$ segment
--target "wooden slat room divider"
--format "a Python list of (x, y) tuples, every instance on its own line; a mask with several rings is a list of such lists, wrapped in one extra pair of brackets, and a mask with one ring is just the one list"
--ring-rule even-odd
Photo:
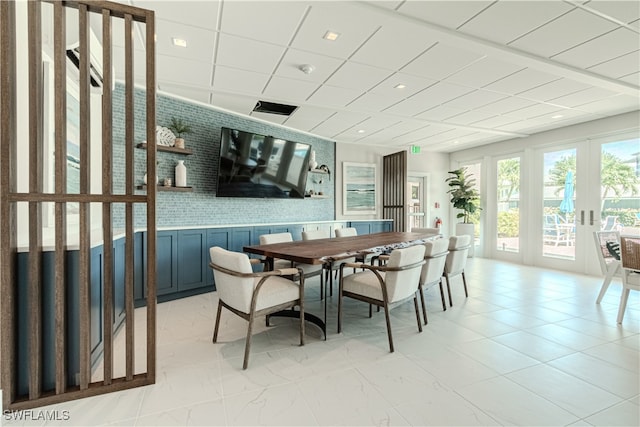
[(383, 157), (383, 218), (393, 219), (393, 231), (405, 232), (406, 228), (408, 215), (407, 210), (407, 197), (406, 193), (407, 183), (407, 151), (403, 151), (389, 155)]
[[(146, 194), (134, 194), (134, 25), (141, 25), (144, 40), (146, 76), (146, 168), (151, 177), (156, 175), (155, 90), (155, 12), (105, 1), (28, 1), (26, 18), (28, 37), (28, 85), (22, 94), (18, 90), (17, 52), (17, 5), (12, 1), (0, 1), (0, 99), (0, 219), (1, 363), (1, 383), (5, 409), (19, 410), (151, 384), (155, 383), (156, 363), (156, 188), (149, 185)], [(124, 31), (125, 151), (125, 192), (115, 194), (113, 187), (112, 95), (114, 62), (112, 53), (113, 29), (115, 20)], [(67, 25), (70, 19), (77, 19), (79, 61), (78, 98), (79, 192), (72, 194), (67, 189), (67, 82), (70, 77), (67, 56)], [(135, 371), (136, 341), (134, 335), (134, 206), (146, 207), (146, 293), (146, 370)], [(91, 352), (91, 276), (100, 273), (92, 270), (92, 227), (91, 204), (102, 205), (101, 235), (103, 248), (102, 275), (103, 371), (99, 380), (92, 381)], [(114, 378), (114, 281), (113, 272), (114, 204), (124, 205), (125, 270), (124, 277), (125, 311), (124, 346), (125, 374)], [(45, 121), (42, 36), (44, 6), (52, 10), (53, 66), (54, 190), (47, 193), (43, 185), (46, 153), (43, 147)], [(91, 59), (90, 26), (91, 16), (102, 23), (102, 76), (101, 141), (91, 141)], [(45, 298), (51, 291), (45, 287), (51, 280), (43, 267), (46, 251), (43, 240), (43, 210), (54, 204), (53, 298)], [(102, 161), (102, 192), (91, 190), (91, 147), (100, 148)], [(20, 192), (17, 188), (26, 188), (19, 181), (18, 147), (28, 145), (28, 192)], [(28, 136), (18, 130), (18, 97), (28, 100)], [(28, 269), (18, 268), (20, 234), (28, 233)], [(77, 235), (77, 269), (71, 269), (68, 235)], [(69, 203), (78, 204), (78, 224), (67, 224)], [(19, 228), (18, 207), (27, 205), (28, 228)], [(77, 319), (77, 343), (71, 343), (69, 318)], [(27, 332), (28, 361), (18, 356), (25, 346), (19, 330)], [(54, 313), (54, 327), (47, 324), (44, 313)], [(54, 372), (53, 385), (44, 374), (45, 368)], [(75, 291), (69, 286), (70, 276), (80, 284)], [(20, 372), (26, 372), (26, 385), (20, 385)], [(20, 297), (28, 301), (26, 308), (19, 306)], [(77, 360), (77, 366), (69, 366), (68, 360)], [(54, 341), (53, 349), (44, 343)], [(54, 366), (43, 366), (52, 359)], [(19, 282), (28, 284), (20, 290)]]

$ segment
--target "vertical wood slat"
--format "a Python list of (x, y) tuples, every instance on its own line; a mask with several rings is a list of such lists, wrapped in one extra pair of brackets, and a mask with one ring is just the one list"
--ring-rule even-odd
[[(156, 372), (156, 274), (156, 265), (157, 261), (156, 252), (156, 186), (150, 184), (147, 188), (147, 270), (147, 376), (151, 382), (155, 382)], [(146, 11), (146, 103), (147, 107), (146, 134), (148, 143), (147, 158), (147, 166), (148, 176), (156, 177), (156, 136), (155, 127), (156, 107), (155, 100), (156, 96), (155, 57), (155, 17), (153, 11)]]
[[(56, 237), (55, 250), (55, 324), (56, 394), (64, 393), (66, 389), (66, 309), (65, 305), (66, 295), (66, 241), (67, 237), (66, 222), (66, 202), (55, 202), (55, 233)], [(54, 96), (55, 116), (55, 194), (66, 194), (67, 142), (67, 135), (66, 98), (67, 94), (66, 81), (66, 61), (55, 60), (54, 65), (55, 92)], [(61, 58), (66, 56), (66, 11), (63, 3), (54, 3), (54, 58)]]
[[(81, 390), (87, 389), (91, 378), (90, 367), (91, 350), (90, 337), (91, 326), (90, 309), (91, 252), (90, 223), (90, 203), (81, 201), (79, 208), (79, 327), (79, 386)], [(80, 74), (79, 93), (80, 113), (79, 117), (80, 153), (80, 194), (90, 194), (91, 172), (90, 161), (91, 157), (90, 148), (91, 144), (90, 131), (90, 56), (89, 19), (87, 5), (81, 4), (78, 9), (79, 29)]]
[(406, 206), (407, 156), (406, 151), (404, 151), (388, 155), (383, 157), (383, 215), (394, 220), (394, 231), (406, 231), (406, 217), (407, 219)]
[[(126, 376), (128, 380), (133, 379), (134, 371), (134, 283), (134, 249), (133, 204), (127, 201), (125, 211), (125, 289), (125, 315), (126, 319), (125, 342), (125, 354)], [(134, 186), (134, 83), (133, 68), (134, 64), (132, 35), (133, 29), (132, 15), (126, 13), (125, 18), (125, 142), (126, 152), (125, 157), (126, 169), (126, 181), (125, 186), (127, 195), (133, 194)]]
[[(103, 260), (104, 264), (103, 273), (103, 360), (104, 370), (103, 381), (105, 385), (111, 384), (113, 377), (113, 250), (112, 207), (110, 202), (103, 202)], [(103, 9), (102, 15), (103, 41), (103, 74), (102, 117), (102, 195), (112, 195), (112, 93), (111, 86), (112, 82), (111, 33), (111, 16), (109, 10)]]
[[(30, 80), (29, 96), (29, 193), (41, 193), (43, 178), (42, 170), (43, 164), (42, 158), (43, 142), (43, 88), (41, 22), (41, 4), (37, 2), (29, 2), (28, 6), (29, 82)], [(29, 399), (37, 399), (41, 393), (42, 365), (41, 361), (42, 345), (42, 271), (41, 267), (42, 255), (42, 211), (40, 202), (29, 202), (29, 280), (29, 348)]]
[(15, 306), (16, 296), (16, 273), (15, 268), (17, 244), (17, 221), (16, 204), (9, 202), (8, 195), (17, 191), (15, 162), (17, 144), (16, 79), (16, 44), (15, 3), (0, 1), (0, 96), (3, 105), (0, 109), (0, 228), (2, 235), (0, 242), (0, 282), (2, 295), (1, 300), (1, 334), (0, 347), (2, 351), (2, 365), (1, 380), (3, 391), (3, 403), (5, 408), (16, 399), (16, 335), (15, 331), (16, 319)]

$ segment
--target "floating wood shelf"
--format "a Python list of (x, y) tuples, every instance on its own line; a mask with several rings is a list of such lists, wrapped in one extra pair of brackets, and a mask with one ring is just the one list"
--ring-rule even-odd
[[(158, 145), (156, 145), (157, 152), (158, 151), (170, 152), (178, 154), (189, 155), (193, 154), (192, 150), (184, 148), (185, 149), (170, 146)], [(147, 149), (147, 143), (138, 143), (135, 147), (142, 149)]]
[[(160, 185), (156, 186), (157, 191), (163, 191), (184, 192), (193, 192), (193, 187), (190, 186), (186, 187), (177, 187), (171, 186), (171, 187)], [(147, 185), (138, 185), (135, 189), (141, 190), (145, 190), (147, 189)]]

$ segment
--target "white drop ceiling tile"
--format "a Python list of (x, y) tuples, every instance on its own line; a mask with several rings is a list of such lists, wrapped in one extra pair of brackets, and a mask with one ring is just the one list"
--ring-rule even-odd
[(187, 99), (196, 101), (209, 104), (210, 91), (200, 89), (188, 88), (176, 86), (169, 84), (161, 84), (160, 86), (162, 91), (182, 97)]
[(424, 112), (415, 117), (417, 118), (436, 121), (444, 121), (451, 117), (458, 115), (468, 110), (464, 109), (456, 108), (445, 105), (439, 105)]
[(507, 96), (503, 94), (484, 90), (476, 90), (467, 94), (466, 94), (447, 102), (446, 105), (452, 107), (468, 110), (474, 109), (497, 101), (501, 99), (507, 98)]
[(615, 30), (552, 57), (553, 60), (582, 68), (587, 68), (618, 57), (640, 49), (640, 36), (635, 32), (625, 28), (620, 28)]
[(596, 114), (609, 115), (614, 115), (629, 111), (640, 110), (640, 100), (639, 98), (627, 95), (619, 95), (576, 106), (576, 109)]
[(616, 28), (616, 25), (602, 18), (585, 11), (578, 9), (574, 9), (566, 14), (511, 43), (510, 46), (546, 57), (550, 57), (558, 53), (575, 46)]
[[(293, 49), (288, 49), (281, 62), (278, 66), (275, 74), (279, 76), (320, 83), (323, 82), (341, 66), (344, 62), (343, 60), (322, 55), (318, 55), (310, 52)], [(305, 74), (299, 67), (305, 64), (313, 65), (314, 69), (310, 74)]]
[(214, 91), (212, 95), (211, 105), (227, 110), (237, 112), (248, 116), (253, 109), (257, 100), (252, 96), (248, 96), (216, 92)]
[(404, 14), (418, 18), (428, 22), (451, 28), (456, 28), (463, 24), (492, 3), (491, 1), (406, 1), (398, 10)]
[(318, 133), (332, 138), (337, 135), (365, 120), (368, 116), (364, 114), (341, 111), (330, 117), (328, 119), (312, 129), (312, 133)]
[(479, 110), (491, 113), (498, 115), (506, 114), (512, 111), (522, 108), (530, 106), (536, 103), (526, 99), (513, 96), (495, 102), (490, 104), (485, 105), (479, 108)]
[(220, 0), (200, 1), (179, 1), (149, 0), (139, 1), (141, 0), (135, 0), (130, 3), (135, 6), (155, 11), (155, 18), (157, 22), (160, 19), (171, 21), (187, 22), (192, 26), (210, 30), (214, 30), (218, 20), (218, 13)]
[(590, 71), (609, 77), (618, 78), (640, 71), (640, 50), (636, 50), (636, 51), (597, 65), (589, 68)]
[[(314, 2), (309, 12), (291, 44), (292, 47), (310, 51), (320, 54), (345, 59), (351, 56), (355, 50), (369, 38), (380, 25), (377, 19), (369, 19), (369, 14), (356, 5), (343, 2)], [(322, 38), (327, 31), (337, 32), (341, 36), (335, 41), (329, 41)]]
[(477, 127), (488, 129), (491, 129), (513, 123), (520, 120), (512, 117), (506, 116), (493, 116), (493, 117), (475, 122), (471, 123), (472, 126)]
[(634, 22), (640, 18), (640, 2), (632, 0), (630, 1), (626, 0), (622, 1), (608, 0), (593, 0), (584, 5), (588, 8), (599, 12), (623, 22), (628, 23)]
[(351, 102), (356, 98), (362, 94), (362, 91), (355, 90), (338, 87), (327, 85), (323, 85), (307, 99), (308, 103), (315, 104), (315, 106), (328, 107), (343, 107)]
[(297, 26), (304, 15), (307, 6), (305, 2), (277, 1), (224, 1), (222, 11), (221, 32), (286, 46), (294, 35)]
[[(156, 54), (171, 56), (178, 58), (186, 58), (206, 62), (213, 62), (214, 42), (215, 33), (213, 31), (160, 19), (156, 19), (157, 34), (159, 35), (156, 41)], [(178, 47), (173, 44), (173, 38), (184, 39), (187, 43), (187, 47)]]
[(250, 116), (263, 120), (268, 121), (274, 123), (282, 124), (287, 118), (287, 116), (267, 113), (261, 112), (251, 111)]
[(629, 24), (632, 27), (636, 29), (640, 29), (640, 19), (638, 20), (637, 20)]
[[(112, 57), (115, 74), (115, 79), (125, 80), (124, 70), (125, 65), (124, 58), (124, 47), (114, 46), (112, 48)], [(140, 50), (134, 50), (134, 80), (143, 81), (146, 77), (145, 52)], [(159, 74), (158, 70), (156, 74)]]
[(391, 105), (397, 101), (389, 99), (389, 97), (377, 94), (371, 92), (367, 92), (361, 96), (351, 102), (347, 106), (352, 109), (370, 112), (379, 112), (383, 110)]
[(261, 93), (267, 82), (270, 76), (266, 74), (263, 74), (221, 66), (215, 66), (214, 83), (215, 91), (222, 92), (226, 92), (251, 95), (257, 93)]
[(336, 139), (344, 140), (357, 141), (363, 139), (370, 134), (374, 134), (379, 131), (398, 122), (398, 118), (378, 117), (374, 118), (370, 117), (364, 121), (336, 135)]
[(549, 117), (564, 109), (554, 105), (542, 104), (537, 104), (517, 110), (509, 112), (508, 115), (511, 117), (523, 119), (528, 119), (538, 117), (544, 115), (549, 116)]
[(551, 99), (549, 102), (558, 105), (569, 107), (576, 107), (576, 106), (602, 99), (616, 95), (616, 93), (602, 88), (591, 87), (587, 89), (567, 95)]
[(469, 125), (474, 122), (487, 119), (494, 116), (493, 114), (479, 111), (470, 111), (447, 119), (447, 123), (462, 125)]
[(318, 88), (319, 84), (315, 82), (310, 82), (276, 76), (272, 76), (263, 92), (264, 95), (273, 99), (278, 99), (286, 103), (302, 103)]
[(587, 89), (592, 86), (583, 83), (568, 79), (562, 78), (520, 93), (517, 95), (520, 97), (537, 101), (545, 101), (582, 90)]
[(567, 12), (573, 8), (569, 3), (555, 1), (498, 1), (463, 25), (459, 29), (460, 31), (492, 41), (505, 44), (530, 31)]
[(485, 57), (475, 62), (463, 69), (448, 77), (447, 81), (475, 88), (481, 88), (516, 72), (525, 69), (524, 66), (511, 63), (487, 57)]
[(500, 92), (512, 95), (518, 94), (536, 87), (550, 82), (556, 80), (560, 80), (559, 76), (554, 75), (529, 68), (517, 72), (484, 87), (486, 89)]
[(434, 33), (422, 27), (401, 21), (392, 21), (390, 20), (358, 49), (351, 59), (355, 61), (379, 67), (396, 70), (399, 70), (409, 62), (420, 54), (429, 46), (435, 43), (437, 39)]
[(637, 86), (640, 86), (640, 72), (636, 72), (620, 78), (620, 80), (629, 83), (633, 84)]
[(454, 141), (473, 134), (477, 132), (466, 129), (455, 129), (445, 132), (429, 137), (429, 142), (437, 143), (438, 142)]
[(280, 58), (285, 51), (285, 48), (271, 44), (261, 42), (224, 34), (220, 34), (219, 39), (217, 55), (215, 59), (217, 65), (221, 65), (231, 67), (267, 74), (271, 74), (274, 70)]
[(311, 129), (334, 114), (335, 114), (335, 110), (305, 106), (299, 106), (289, 117), (285, 122), (286, 125), (295, 128), (307, 131)]
[[(534, 126), (531, 121), (527, 120), (522, 120), (505, 125), (497, 127), (498, 130), (509, 132), (521, 132)], [(535, 126), (539, 126), (539, 122), (535, 122)]]
[(361, 90), (366, 91), (379, 84), (393, 73), (392, 71), (354, 62), (348, 61), (341, 66), (325, 83), (334, 86)]
[(460, 48), (446, 45), (442, 43), (438, 43), (427, 51), (402, 68), (402, 72), (437, 79), (442, 79), (483, 57), (483, 54)]
[(435, 124), (429, 124), (431, 125), (409, 132), (405, 132), (399, 135), (396, 139), (403, 142), (412, 142), (421, 139), (428, 138), (445, 133), (453, 131), (455, 128), (451, 126)]
[[(386, 96), (397, 101), (409, 97), (422, 90), (436, 83), (436, 80), (416, 76), (399, 72), (393, 74), (376, 86), (369, 92)], [(406, 85), (404, 88), (397, 88), (395, 87), (400, 84)]]
[(472, 89), (444, 82), (440, 82), (389, 108), (385, 112), (404, 115), (414, 116), (427, 110), (439, 104), (443, 104), (452, 99), (470, 92), (474, 89)]
[(211, 72), (213, 68), (213, 64), (187, 59), (181, 59), (178, 66), (176, 63), (176, 58), (163, 55), (156, 55), (156, 70), (158, 82), (164, 81), (168, 81), (180, 83), (188, 82), (192, 85), (209, 87), (211, 80)]

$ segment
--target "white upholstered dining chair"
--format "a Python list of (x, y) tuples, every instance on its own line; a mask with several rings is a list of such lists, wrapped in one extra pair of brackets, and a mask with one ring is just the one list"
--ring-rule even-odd
[(598, 296), (596, 300), (597, 305), (601, 302), (609, 287), (614, 275), (616, 275), (620, 270), (621, 267), (620, 256), (615, 257), (607, 247), (607, 244), (611, 245), (612, 244), (618, 245), (620, 241), (620, 234), (616, 231), (595, 231), (593, 234), (594, 236), (596, 251), (604, 279)]
[[(252, 263), (256, 263), (260, 260), (250, 260), (246, 254), (234, 252), (218, 247), (210, 247), (210, 266), (213, 270), (216, 288), (219, 299), (212, 342), (217, 342), (222, 308), (226, 309), (248, 321), (248, 327), (245, 346), (243, 369), (248, 368), (252, 330), (255, 318), (298, 306), (300, 311), (300, 345), (304, 345), (304, 277), (298, 268), (288, 268), (262, 272), (253, 272)], [(293, 276), (298, 274), (300, 283), (296, 283), (282, 276)]]
[(622, 291), (617, 319), (617, 323), (621, 324), (624, 316), (629, 295), (631, 290), (640, 291), (640, 237), (621, 237), (620, 240), (621, 265), (622, 269), (622, 283), (623, 287)]
[(428, 323), (427, 317), (426, 306), (424, 296), (424, 291), (437, 284), (439, 285), (441, 299), (443, 310), (447, 311), (443, 288), (442, 280), (446, 258), (448, 253), (449, 239), (436, 239), (425, 243), (425, 263), (422, 268), (419, 285), (419, 289), (424, 319), (424, 324)]
[(438, 235), (442, 234), (440, 228), (428, 228), (430, 227), (425, 228), (421, 228), (415, 227), (416, 228), (411, 228), (411, 232), (420, 233), (431, 234)]
[(444, 276), (446, 280), (449, 303), (452, 307), (452, 299), (451, 294), (450, 279), (458, 275), (461, 275), (465, 292), (465, 296), (468, 297), (468, 293), (465, 272), (465, 268), (471, 241), (471, 237), (468, 235), (462, 235), (458, 236), (451, 236), (449, 239), (448, 253), (446, 258), (444, 270)]
[[(338, 308), (338, 333), (342, 332), (343, 308), (344, 310), (343, 298), (348, 297), (384, 308), (390, 352), (394, 352), (394, 348), (391, 328), (389, 311), (392, 304), (399, 303), (413, 297), (417, 323), (419, 331), (422, 332), (422, 328), (417, 297), (418, 287), (422, 266), (424, 262), (425, 245), (416, 245), (405, 248), (394, 250), (390, 255), (387, 263), (382, 266), (378, 266), (361, 263), (341, 263)], [(344, 275), (344, 269), (352, 267), (365, 269), (363, 271), (348, 275)]]

